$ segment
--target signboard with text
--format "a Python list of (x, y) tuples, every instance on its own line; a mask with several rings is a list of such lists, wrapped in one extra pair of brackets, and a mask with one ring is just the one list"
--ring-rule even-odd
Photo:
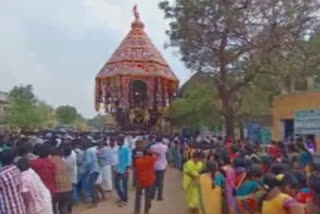
[(296, 112), (294, 118), (294, 131), (295, 135), (320, 135), (320, 109), (313, 109), (315, 110), (310, 110), (300, 111)]

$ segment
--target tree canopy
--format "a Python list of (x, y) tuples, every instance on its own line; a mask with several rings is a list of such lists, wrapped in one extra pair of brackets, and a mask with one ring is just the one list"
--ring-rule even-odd
[(242, 100), (240, 92), (244, 87), (253, 82), (257, 75), (265, 72), (274, 56), (285, 55), (292, 50), (296, 50), (304, 39), (310, 37), (318, 27), (319, 23), (317, 17), (320, 5), (318, 0), (294, 0), (290, 1), (282, 0), (203, 0), (199, 1), (189, 0), (176, 0), (171, 6), (168, 1), (161, 2), (160, 7), (165, 13), (165, 17), (170, 19), (170, 28), (167, 32), (170, 39), (169, 46), (178, 48), (181, 58), (189, 69), (210, 73), (214, 79), (214, 84), (220, 104), (219, 111), (223, 116), (227, 135), (233, 136), (236, 117), (241, 109)]
[[(4, 124), (8, 125), (12, 127), (30, 130), (37, 129), (49, 129), (57, 126), (58, 124), (63, 125), (68, 125), (78, 130), (87, 131), (88, 127), (89, 121), (102, 120), (98, 115), (96, 119), (91, 120), (87, 120), (79, 114), (76, 108), (68, 105), (60, 106), (56, 109), (55, 109), (44, 101), (38, 99), (34, 93), (32, 85), (19, 85), (21, 86), (16, 86), (9, 92), (8, 97), (8, 104), (6, 107), (4, 112), (0, 112), (0, 124)], [(103, 126), (103, 122), (102, 125), (99, 126)]]
[(99, 115), (101, 114), (98, 115), (93, 118), (89, 120), (88, 121), (88, 125), (98, 130), (103, 130), (106, 122), (107, 122), (107, 120), (109, 116), (107, 115)]
[(59, 106), (56, 110), (56, 116), (58, 121), (62, 124), (72, 124), (76, 119), (80, 118), (80, 117), (75, 107), (67, 105), (65, 106)]
[(53, 126), (54, 122), (54, 109), (50, 106), (43, 102), (38, 100), (34, 94), (33, 89), (31, 85), (24, 86), (15, 86), (9, 93), (9, 102), (8, 106), (5, 111), (5, 121), (9, 124), (20, 128), (27, 129), (31, 129), (50, 126), (50, 121)]
[(173, 123), (175, 125), (180, 127), (193, 129), (198, 131), (201, 127), (218, 128), (221, 124), (221, 117), (218, 111), (216, 106), (216, 102), (217, 102), (214, 88), (212, 84), (210, 84), (210, 79), (207, 74), (200, 73), (193, 76), (194, 77), (185, 84), (181, 90), (181, 97), (175, 100), (172, 104), (169, 109), (169, 117)]

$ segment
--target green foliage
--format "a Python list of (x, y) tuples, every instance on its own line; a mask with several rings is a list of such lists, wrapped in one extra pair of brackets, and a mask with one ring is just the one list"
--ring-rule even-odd
[(37, 124), (41, 123), (40, 122), (40, 118), (35, 109), (36, 109), (36, 99), (33, 93), (33, 89), (31, 85), (26, 85), (28, 86), (19, 86), (14, 87), (12, 91), (10, 91), (9, 96), (9, 103), (8, 107), (6, 111), (6, 119), (9, 124), (20, 127), (25, 129), (32, 128), (36, 128)]
[(103, 130), (104, 126), (107, 121), (108, 117), (108, 115), (100, 115), (100, 114), (96, 116), (92, 119), (88, 120), (88, 125), (98, 130)]
[(47, 104), (43, 101), (39, 101), (37, 107), (37, 114), (39, 115), (41, 123), (41, 127), (46, 128), (52, 128), (56, 125), (57, 125), (56, 117), (54, 108)]
[[(320, 2), (316, 0), (295, 0), (291, 1), (283, 0), (272, 1), (260, 0), (203, 0), (199, 1), (191, 0), (177, 0), (171, 4), (167, 1), (160, 2), (160, 8), (164, 11), (166, 19), (170, 19), (170, 28), (167, 32), (170, 39), (169, 46), (178, 48), (182, 60), (189, 69), (210, 73), (214, 79), (214, 84), (217, 94), (217, 98), (222, 101), (218, 108), (224, 118), (227, 135), (234, 135), (235, 120), (241, 111), (244, 100), (241, 93), (248, 90), (249, 86), (253, 83), (257, 75), (267, 72), (274, 72), (269, 64), (273, 64), (278, 77), (282, 74), (284, 69), (290, 71), (303, 64), (304, 55), (294, 55), (301, 45), (301, 41), (309, 37), (320, 26), (317, 17), (320, 6)], [(253, 96), (259, 98), (259, 93)]]
[(7, 124), (14, 127), (25, 129), (31, 129), (52, 128), (57, 125), (57, 120), (62, 124), (67, 125), (71, 125), (75, 128), (83, 130), (87, 130), (87, 122), (82, 116), (78, 114), (76, 108), (69, 106), (62, 106), (58, 107), (55, 112), (54, 108), (44, 102), (37, 99), (33, 92), (33, 89), (31, 85), (24, 86), (16, 86), (9, 92), (8, 99), (8, 106), (5, 110), (0, 116), (0, 124), (2, 123)]
[(47, 126), (49, 121), (54, 119), (53, 111), (54, 112), (52, 107), (43, 102), (38, 101), (33, 92), (33, 89), (31, 85), (26, 86), (16, 86), (10, 91), (9, 96), (9, 102), (8, 106), (5, 111), (5, 115), (4, 115), (6, 123), (10, 125), (18, 127), (24, 129), (30, 129), (41, 128)]
[[(307, 40), (300, 40), (298, 46), (284, 49), (278, 52), (273, 52), (269, 57), (269, 64), (264, 66), (267, 72), (259, 75), (255, 79), (250, 85), (244, 87), (241, 91), (241, 95), (243, 99), (240, 114), (253, 115), (264, 115), (271, 114), (271, 105), (273, 97), (284, 92), (291, 93), (297, 86), (297, 82), (293, 81), (300, 78), (304, 79), (308, 77), (314, 78), (315, 83), (314, 87), (317, 88), (319, 80), (320, 66), (320, 33), (318, 32), (314, 34)], [(286, 53), (285, 57), (283, 54), (284, 50)]]
[(268, 75), (262, 74), (264, 75), (258, 75), (253, 83), (243, 88), (240, 92), (242, 100), (241, 107), (239, 111), (239, 115), (248, 115), (252, 116), (267, 115), (271, 115), (271, 108), (272, 100), (273, 96), (278, 95), (280, 92), (279, 86), (277, 82), (272, 80), (274, 79)]
[(4, 111), (2, 111), (4, 112), (0, 111), (0, 125), (3, 124), (7, 123), (6, 122), (6, 115)]
[(72, 127), (75, 129), (82, 131), (88, 131), (88, 126), (87, 122), (84, 118), (80, 117), (76, 118), (72, 123)]
[(320, 72), (320, 34), (316, 33), (307, 40), (305, 38), (304, 40), (300, 39), (297, 46), (289, 46), (282, 49), (278, 51), (273, 51), (269, 56), (267, 65), (265, 65), (265, 69), (269, 75), (270, 73), (274, 81), (278, 82), (278, 85), (283, 93), (292, 93), (296, 89), (302, 90), (306, 90), (308, 88), (303, 85), (303, 81), (301, 86), (297, 80), (303, 80), (307, 77), (312, 77)]
[(59, 123), (64, 124), (72, 124), (76, 119), (80, 118), (80, 117), (75, 107), (70, 106), (66, 105), (67, 106), (61, 106), (56, 109), (56, 116)]
[(216, 127), (221, 125), (221, 118), (216, 107), (214, 98), (215, 98), (214, 88), (210, 87), (206, 87), (204, 83), (202, 84), (192, 83), (194, 84), (190, 84), (182, 97), (175, 100), (172, 104), (169, 110), (169, 117), (174, 124), (175, 125), (182, 128), (190, 128), (196, 130), (202, 127), (216, 128)]

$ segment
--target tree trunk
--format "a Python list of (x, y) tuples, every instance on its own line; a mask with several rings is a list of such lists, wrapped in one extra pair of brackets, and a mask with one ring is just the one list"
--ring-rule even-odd
[(230, 113), (232, 114), (225, 114), (224, 117), (226, 136), (228, 137), (232, 137), (232, 139), (235, 135), (234, 130), (235, 132), (235, 119), (234, 114)]
[(240, 139), (244, 139), (245, 135), (244, 137), (244, 123), (241, 119), (239, 122), (240, 137)]
[(224, 122), (226, 135), (228, 137), (234, 137), (235, 126), (236, 120), (233, 103), (234, 99), (234, 94), (229, 92), (227, 88), (226, 89), (226, 84), (222, 85), (221, 84), (219, 88), (218, 88), (221, 101), (221, 109), (220, 109), (222, 113), (224, 118)]

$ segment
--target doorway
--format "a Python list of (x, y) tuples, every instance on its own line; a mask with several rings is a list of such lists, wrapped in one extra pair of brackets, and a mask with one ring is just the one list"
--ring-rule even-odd
[(131, 108), (137, 108), (135, 107), (142, 108), (143, 108), (147, 106), (147, 85), (144, 81), (140, 80), (135, 80), (131, 82), (130, 89), (130, 104)]

